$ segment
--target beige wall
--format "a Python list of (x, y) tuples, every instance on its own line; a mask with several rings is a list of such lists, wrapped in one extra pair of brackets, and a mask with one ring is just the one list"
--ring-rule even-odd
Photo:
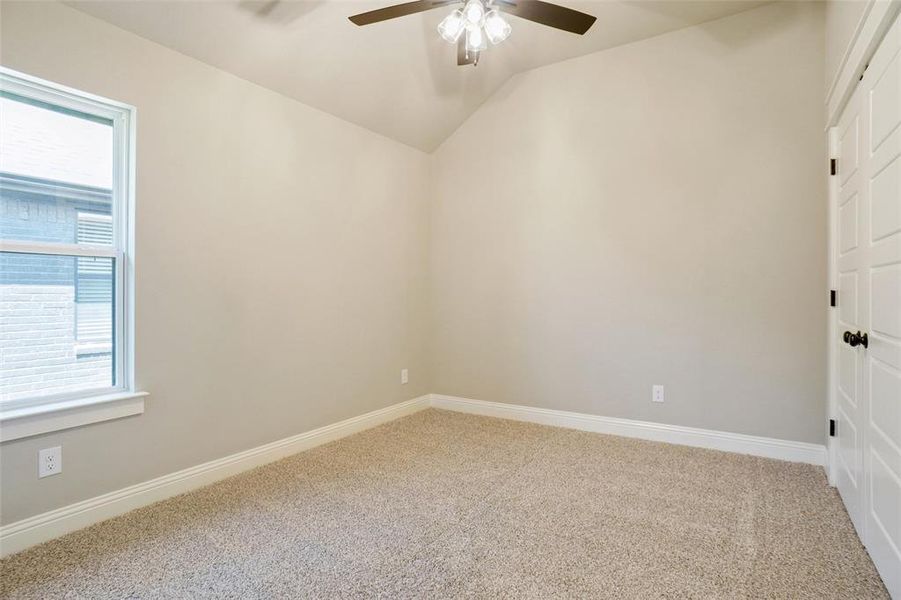
[[(3, 3), (0, 57), (4, 66), (135, 105), (138, 111), (136, 368), (138, 388), (151, 392), (144, 415), (2, 444), (2, 523), (9, 522), (430, 392), (425, 348), (427, 219), (426, 155), (192, 60), (60, 5)], [(64, 472), (40, 481), (36, 475), (37, 449), (61, 444), (64, 450)], [(399, 385), (399, 371), (410, 368), (410, 385)]]
[[(516, 75), (435, 153), (431, 243), (433, 392), (466, 397), (820, 443), (824, 441), (826, 398), (826, 172), (823, 97), (824, 60), (823, 7), (817, 3), (777, 3), (721, 20)], [(650, 403), (651, 384), (666, 385), (666, 403)]]
[[(3, 524), (429, 392), (820, 442), (825, 411), (825, 201), (823, 117), (823, 11), (819, 5), (775, 4), (727, 19), (565, 62), (515, 77), (430, 157), (153, 44), (60, 5), (2, 3), (1, 63), (51, 80), (133, 104), (138, 107), (137, 370), (139, 387), (151, 392), (145, 415), (3, 444), (1, 466)], [(59, 444), (64, 448), (64, 473), (37, 480), (37, 449)], [(651, 405), (650, 385), (666, 384), (667, 403)], [(400, 386), (398, 370), (411, 368), (411, 384)]]
[(825, 4), (825, 63), (826, 67), (825, 78), (826, 91), (828, 92), (837, 76), (840, 68), (860, 22), (864, 15), (871, 0), (828, 0)]

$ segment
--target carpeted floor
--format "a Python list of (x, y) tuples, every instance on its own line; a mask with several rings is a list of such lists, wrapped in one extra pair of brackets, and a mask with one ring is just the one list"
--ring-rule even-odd
[(3, 598), (335, 598), (339, 597), (698, 598), (888, 598), (833, 488), (828, 487), (822, 469), (811, 466), (432, 410), (428, 410), (100, 524), (11, 557), (1, 562)]

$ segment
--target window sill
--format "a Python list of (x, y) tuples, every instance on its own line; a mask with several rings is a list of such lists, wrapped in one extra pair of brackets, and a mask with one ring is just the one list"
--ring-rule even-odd
[(0, 411), (0, 442), (4, 442), (104, 421), (140, 414), (144, 412), (144, 402), (147, 392), (119, 392), (105, 395), (49, 403), (40, 405)]

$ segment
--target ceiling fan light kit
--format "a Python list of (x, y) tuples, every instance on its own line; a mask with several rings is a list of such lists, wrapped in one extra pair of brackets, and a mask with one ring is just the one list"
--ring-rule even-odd
[[(454, 10), (442, 20), (437, 29), (442, 39), (457, 46), (457, 65), (478, 64), (480, 53), (488, 47), (488, 42), (495, 46), (510, 37), (513, 28), (501, 14), (505, 13), (544, 25), (581, 35), (588, 31), (596, 19), (594, 16), (540, 0), (464, 0), (464, 6)], [(348, 17), (358, 27), (458, 3), (460, 0), (416, 0)]]
[(452, 44), (457, 44), (465, 30), (465, 47), (468, 52), (480, 52), (488, 47), (486, 40), (494, 44), (498, 44), (508, 37), (512, 29), (508, 23), (502, 18), (497, 10), (486, 11), (481, 0), (469, 0), (463, 9), (457, 9), (450, 13), (438, 26), (438, 32), (445, 41)]

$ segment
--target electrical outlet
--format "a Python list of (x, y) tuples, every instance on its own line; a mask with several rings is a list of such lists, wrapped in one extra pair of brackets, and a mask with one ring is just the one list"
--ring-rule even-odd
[(401, 384), (406, 384), (409, 382), (409, 378), (408, 369), (402, 369), (401, 372)]
[(55, 475), (62, 471), (62, 463), (61, 446), (50, 448), (39, 450), (38, 469), (38, 474), (39, 478)]
[(664, 403), (664, 385), (652, 385), (652, 402)]

